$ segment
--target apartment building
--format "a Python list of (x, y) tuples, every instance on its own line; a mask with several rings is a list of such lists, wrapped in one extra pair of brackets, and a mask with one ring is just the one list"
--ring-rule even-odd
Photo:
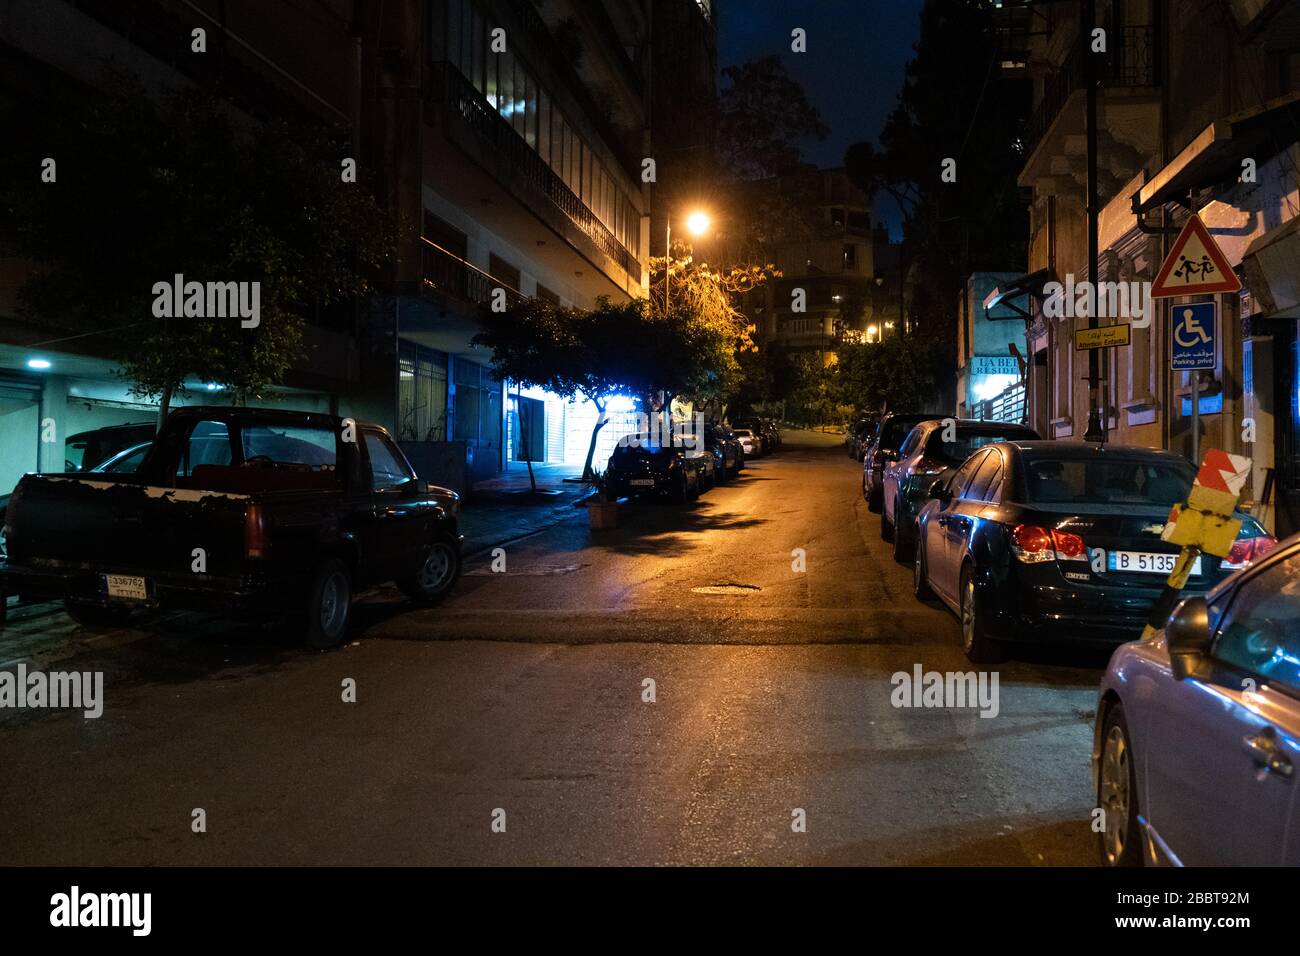
[(841, 342), (868, 342), (899, 333), (894, 283), (876, 271), (875, 254), (880, 245), (888, 246), (887, 238), (873, 228), (869, 203), (864, 193), (852, 184), (844, 170), (806, 167), (781, 176), (735, 187), (732, 208), (754, 210), (764, 216), (774, 209), (783, 209), (788, 226), (761, 242), (757, 254), (774, 264), (782, 275), (746, 296), (744, 308), (756, 326), (756, 337), (796, 355), (814, 355), (825, 364), (831, 363)]
[[(462, 489), (519, 461), (580, 460), (595, 412), (586, 404), (499, 383), (488, 368), (489, 354), (473, 344), (483, 309), (533, 296), (575, 307), (646, 294), (649, 250), (646, 188), (639, 171), (650, 144), (651, 4), (646, 0), (311, 0), (258, 3), (251, 0), (157, 0), (127, 4), (106, 0), (0, 0), (0, 96), (49, 98), (51, 109), (94, 91), (106, 60), (141, 76), (151, 90), (216, 83), (251, 122), (277, 116), (350, 130), (359, 165), (401, 227), (397, 261), (372, 300), (312, 318), (301, 360), (271, 398), (290, 407), (332, 411), (383, 423), (397, 433), (423, 475)], [(30, 346), (62, 337), (60, 329), (25, 327), (14, 300), (26, 264), (0, 263), (0, 484), (9, 485), (27, 469), (62, 470), (61, 448), (37, 440), (37, 423), (56, 416), (64, 433), (157, 417), (157, 407), (131, 397), (117, 375), (108, 343), (91, 336), (42, 349), (37, 370)], [(191, 30), (208, 31), (208, 54), (190, 53)], [(219, 401), (196, 381), (184, 401)], [(707, 25), (706, 12), (692, 1), (686, 11)]]

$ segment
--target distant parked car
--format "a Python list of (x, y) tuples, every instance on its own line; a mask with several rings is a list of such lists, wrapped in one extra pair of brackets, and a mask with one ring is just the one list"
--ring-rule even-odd
[(733, 433), (741, 443), (744, 454), (748, 457), (759, 457), (762, 453), (762, 439), (747, 429), (734, 429)]
[(65, 440), (65, 455), (64, 470), (68, 472), (89, 471), (121, 451), (153, 440), (158, 429), (157, 422), (147, 422), (107, 426), (70, 435)]
[[(973, 662), (1001, 661), (1011, 643), (1068, 640), (1117, 643), (1138, 637), (1180, 550), (1160, 537), (1172, 504), (1185, 502), (1195, 475), (1193, 465), (1174, 453), (1146, 448), (1053, 441), (1017, 441), (990, 445), (977, 451), (950, 478), (937, 480), (919, 517), (914, 563), (914, 589), (919, 598), (935, 595), (960, 617), (964, 650)], [(1202, 593), (1218, 584), (1225, 576), (1267, 553), (1276, 543), (1253, 518), (1239, 512), (1242, 528), (1230, 557), (1200, 556), (1186, 587), (1188, 593)]]
[(845, 439), (845, 445), (848, 456), (859, 462), (863, 459), (871, 442), (875, 435), (877, 424), (877, 420), (873, 418), (862, 418), (850, 424), (846, 430)]
[(883, 479), (884, 467), (889, 462), (897, 459), (899, 449), (913, 428), (922, 421), (944, 418), (943, 414), (929, 413), (887, 413), (871, 435), (863, 456), (862, 494), (872, 512), (879, 512), (883, 506)]
[(732, 423), (735, 428), (746, 429), (761, 439), (762, 443), (762, 454), (769, 454), (775, 451), (780, 445), (780, 438), (779, 429), (774, 421), (753, 416), (736, 418)]
[(1100, 686), (1092, 756), (1096, 803), (1105, 813), (1099, 841), (1102, 863), (1107, 866), (1154, 865), (1225, 866), (1300, 865), (1296, 766), (1300, 761), (1300, 535), (1288, 538), (1275, 552), (1218, 584), (1206, 596), (1189, 596), (1175, 610), (1154, 640), (1129, 642), (1115, 650)]
[(704, 449), (692, 450), (680, 445), (664, 445), (658, 435), (632, 434), (622, 438), (607, 462), (606, 481), (610, 492), (617, 497), (633, 497), (641, 495), (665, 495), (682, 504), (703, 492), (713, 478), (714, 458), (712, 453)]
[(715, 461), (715, 476), (718, 483), (725, 482), (737, 474), (743, 466), (743, 450), (739, 441), (726, 430), (715, 424), (707, 424), (704, 431), (704, 440), (705, 448), (712, 453)]
[(929, 500), (929, 490), (937, 478), (949, 471), (954, 471), (977, 450), (986, 445), (1008, 440), (1036, 440), (1041, 438), (1035, 430), (1025, 425), (949, 418), (918, 423), (900, 448), (898, 460), (887, 463), (884, 472), (880, 532), (883, 540), (892, 542), (894, 559), (903, 562), (911, 562), (916, 535), (916, 518), (924, 504)]

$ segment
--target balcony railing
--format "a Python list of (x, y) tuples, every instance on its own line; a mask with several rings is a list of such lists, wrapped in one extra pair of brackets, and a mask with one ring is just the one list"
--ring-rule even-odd
[(448, 63), (437, 64), (441, 78), (443, 103), (471, 127), (476, 135), (509, 161), (515, 177), (543, 192), (552, 204), (563, 213), (607, 256), (618, 264), (627, 275), (639, 278), (641, 273), (639, 261), (534, 150), (455, 67)]
[(422, 279), (425, 286), (442, 292), (466, 302), (491, 308), (493, 291), (498, 288), (504, 290), (507, 307), (512, 307), (524, 301), (526, 296), (435, 243), (422, 236)]
[[(1098, 82), (1105, 89), (1135, 89), (1155, 87), (1159, 81), (1157, 34), (1151, 25), (1107, 29), (1108, 50), (1106, 54), (1086, 54), (1098, 57), (1096, 74)], [(1026, 153), (1033, 151), (1076, 90), (1083, 89), (1084, 63), (1079, 47), (1075, 43), (1058, 71), (1046, 80), (1043, 96), (1031, 115), (1026, 132)]]

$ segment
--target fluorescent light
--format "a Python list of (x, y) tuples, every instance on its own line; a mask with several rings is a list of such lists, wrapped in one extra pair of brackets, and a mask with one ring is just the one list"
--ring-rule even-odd
[(27, 366), (32, 369), (39, 370), (45, 370), (51, 368), (51, 363), (49, 360), (38, 358), (34, 358), (27, 361)]

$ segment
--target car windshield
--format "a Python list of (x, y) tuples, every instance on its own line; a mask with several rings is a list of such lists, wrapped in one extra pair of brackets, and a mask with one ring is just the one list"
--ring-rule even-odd
[(1083, 459), (1054, 458), (1030, 460), (1026, 466), (1027, 497), (1030, 503), (1134, 504), (1167, 507), (1186, 500), (1194, 477), (1193, 469), (1185, 463), (1136, 459)]
[(909, 419), (891, 419), (883, 426), (879, 444), (881, 448), (888, 450), (897, 450), (916, 425), (925, 420), (920, 418)]
[(963, 462), (979, 449), (987, 445), (1010, 440), (1028, 440), (1038, 438), (1035, 433), (1025, 428), (990, 429), (986, 427), (972, 428), (965, 428), (958, 426), (953, 441), (944, 441), (944, 429), (935, 430), (926, 442), (925, 454), (927, 458), (943, 460), (955, 463)]

